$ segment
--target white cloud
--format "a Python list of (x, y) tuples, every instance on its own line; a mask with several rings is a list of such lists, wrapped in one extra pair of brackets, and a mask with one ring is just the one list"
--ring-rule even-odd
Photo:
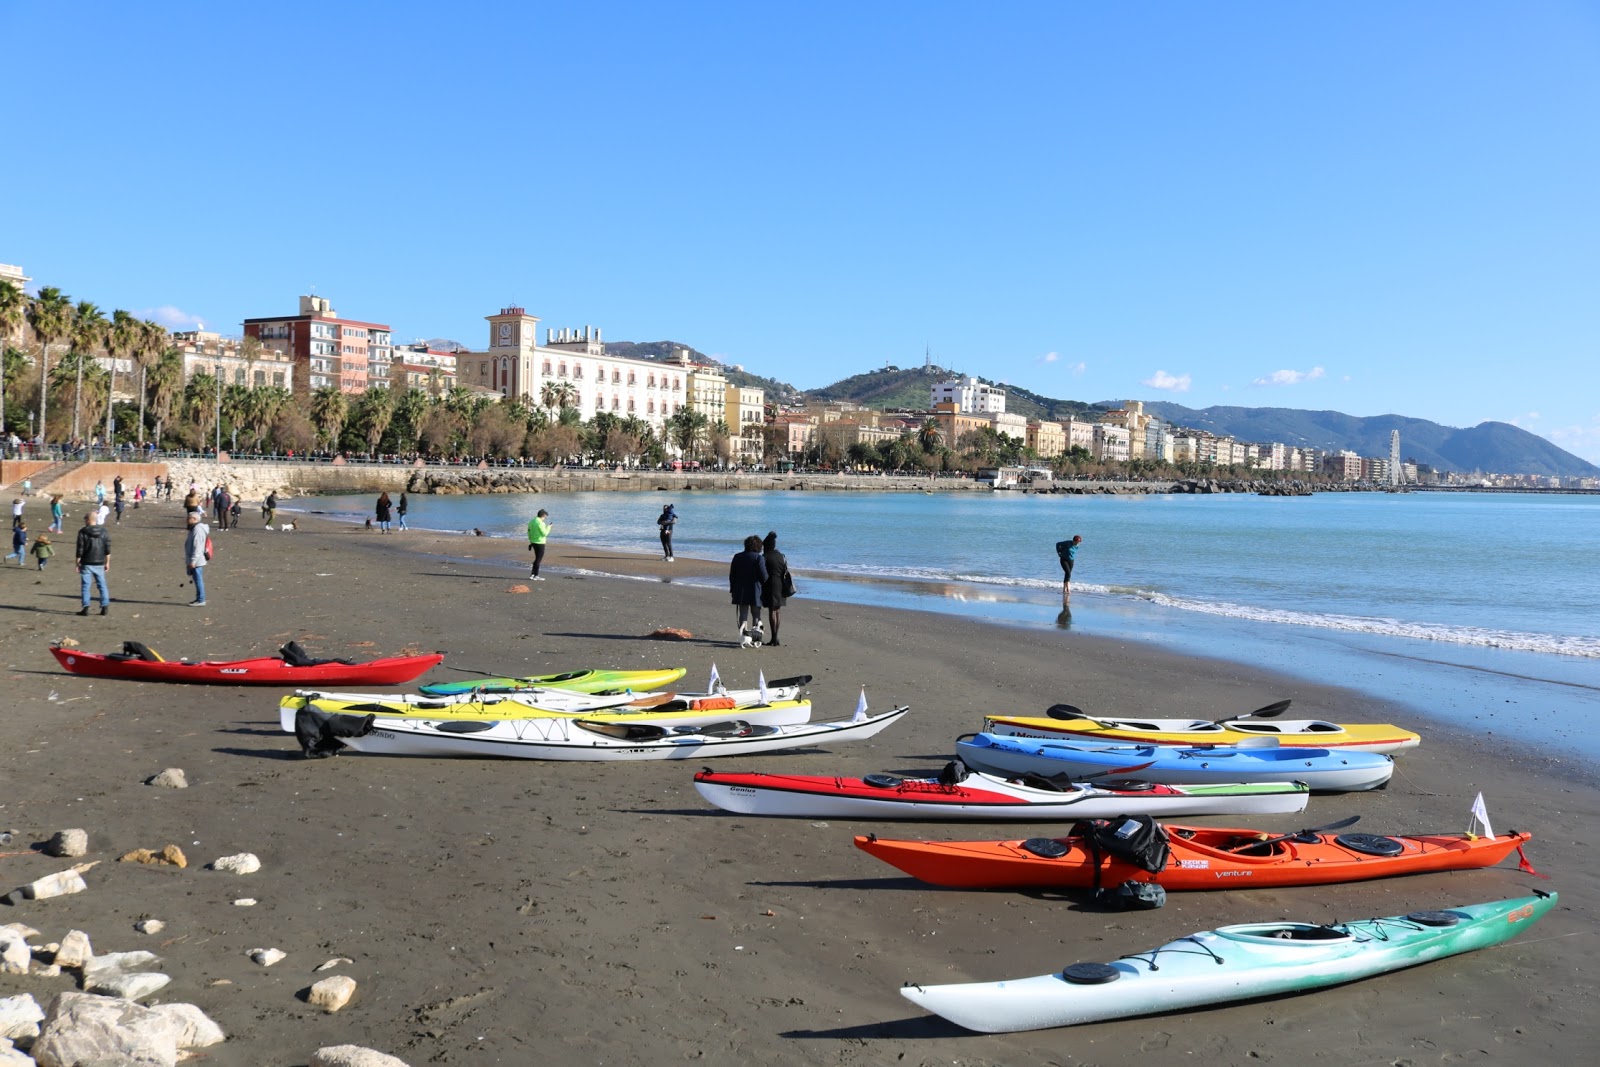
[(1087, 367), (1085, 362), (1080, 361), (1069, 365), (1068, 369), (1075, 375), (1083, 375), (1086, 371)]
[(1303, 372), (1298, 370), (1286, 369), (1278, 370), (1265, 377), (1254, 379), (1251, 384), (1255, 386), (1280, 386), (1295, 385), (1305, 381), (1310, 381), (1322, 378), (1325, 374), (1325, 369), (1319, 366)]
[(1192, 383), (1191, 375), (1172, 376), (1163, 370), (1157, 370), (1152, 377), (1144, 380), (1140, 383), (1147, 387), (1159, 390), (1175, 392), (1188, 392)]
[(1506, 420), (1512, 425), (1520, 427), (1524, 427), (1528, 423), (1538, 422), (1542, 417), (1540, 412), (1536, 411), (1530, 411)]
[(1039, 358), (1036, 362), (1043, 364), (1049, 364), (1059, 361), (1059, 352), (1051, 351)]
[(200, 318), (171, 305), (165, 305), (159, 307), (143, 309), (134, 312), (135, 316), (153, 321), (172, 330), (191, 330), (201, 328), (203, 324)]
[(1549, 430), (1542, 435), (1565, 450), (1594, 463), (1600, 464), (1600, 414), (1596, 414), (1585, 424), (1576, 424)]

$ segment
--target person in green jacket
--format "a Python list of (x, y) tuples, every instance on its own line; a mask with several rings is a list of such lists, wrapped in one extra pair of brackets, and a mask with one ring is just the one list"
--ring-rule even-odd
[(547, 539), (552, 526), (545, 509), (540, 509), (528, 525), (528, 548), (534, 552), (529, 578), (536, 581), (544, 580), (539, 573), (541, 564), (545, 553)]

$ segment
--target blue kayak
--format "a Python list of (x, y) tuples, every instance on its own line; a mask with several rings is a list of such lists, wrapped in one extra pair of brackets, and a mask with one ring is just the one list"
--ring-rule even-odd
[(969, 767), (996, 775), (1066, 776), (1075, 782), (1094, 775), (1173, 785), (1229, 783), (1300, 782), (1320, 792), (1360, 791), (1383, 787), (1393, 774), (1394, 760), (1385, 754), (1292, 747), (1222, 747), (1119, 744), (1027, 738), (981, 733), (957, 740), (957, 756)]

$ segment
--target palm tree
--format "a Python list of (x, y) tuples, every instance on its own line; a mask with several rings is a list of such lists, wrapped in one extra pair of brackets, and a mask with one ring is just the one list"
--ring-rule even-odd
[(251, 336), (246, 336), (242, 341), (239, 348), (240, 359), (245, 363), (246, 377), (245, 384), (251, 388), (255, 387), (254, 374), (254, 366), (263, 356), (264, 346), (258, 338)]
[[(28, 302), (25, 294), (20, 288), (9, 282), (0, 281), (0, 356), (10, 351), (10, 341), (27, 316)], [(5, 392), (6, 384), (4, 368), (0, 366), (0, 432), (5, 431)]]
[(198, 435), (203, 443), (205, 426), (217, 417), (218, 379), (208, 372), (197, 372), (189, 380), (183, 391), (184, 407), (187, 418), (199, 431)]
[(125, 310), (118, 309), (113, 312), (111, 326), (105, 335), (110, 377), (110, 388), (106, 419), (106, 440), (109, 446), (112, 442), (114, 427), (112, 413), (114, 402), (116, 363), (119, 355), (125, 354), (132, 360), (137, 359), (137, 353), (144, 343), (144, 323)]
[(138, 443), (143, 444), (145, 440), (145, 405), (147, 389), (148, 372), (167, 351), (169, 338), (167, 329), (156, 322), (146, 320), (141, 324), (139, 341), (134, 350), (135, 360), (139, 367), (140, 376), (139, 389)]
[[(250, 390), (244, 385), (235, 384), (225, 386), (222, 391), (220, 415), (228, 420), (235, 447), (239, 429), (245, 426), (247, 405)], [(220, 418), (218, 428), (220, 432)]]
[(551, 415), (560, 404), (561, 393), (555, 380), (546, 380), (541, 387), (539, 403)]
[(310, 414), (312, 420), (324, 436), (330, 451), (337, 451), (341, 433), (349, 411), (348, 400), (336, 386), (322, 386), (313, 392)]
[(252, 447), (259, 452), (264, 438), (280, 413), (290, 403), (290, 395), (286, 389), (279, 387), (249, 388), (244, 404), (243, 415), (245, 426), (252, 440)]
[(42, 441), (47, 439), (46, 423), (47, 409), (46, 397), (49, 377), (48, 350), (50, 344), (64, 337), (71, 331), (74, 311), (70, 298), (57, 287), (43, 287), (27, 310), (27, 315), (41, 344), (38, 420), (39, 424), (38, 437)]
[(917, 435), (918, 442), (923, 451), (929, 453), (935, 452), (940, 446), (942, 442), (942, 432), (936, 419), (930, 418), (924, 422)]
[[(155, 445), (161, 448), (162, 434), (166, 421), (170, 417), (172, 402), (182, 391), (184, 370), (182, 353), (174, 348), (166, 348), (154, 361), (146, 378), (145, 387), (150, 394), (155, 417)], [(145, 399), (141, 390), (141, 413)]]
[(709, 424), (708, 417), (702, 412), (697, 411), (690, 407), (682, 407), (666, 420), (666, 426), (671, 442), (677, 445), (684, 458), (691, 458), (695, 445)]
[[(74, 350), (80, 357), (87, 357), (105, 345), (110, 326), (99, 307), (90, 301), (80, 301), (76, 307), (71, 339)], [(81, 398), (83, 391), (84, 358), (77, 359), (77, 386), (75, 392), (72, 427), (72, 436), (75, 441), (80, 437)]]
[(399, 395), (395, 403), (394, 420), (397, 425), (397, 435), (400, 440), (408, 444), (411, 451), (418, 450), (423, 421), (432, 404), (432, 399), (428, 393), (420, 389), (412, 388)]
[(376, 453), (379, 444), (393, 419), (395, 411), (395, 398), (389, 388), (369, 388), (360, 398), (353, 413), (355, 422), (366, 440), (368, 453)]

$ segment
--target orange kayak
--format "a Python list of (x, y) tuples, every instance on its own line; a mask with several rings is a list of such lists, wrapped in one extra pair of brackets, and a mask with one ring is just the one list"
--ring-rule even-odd
[(1113, 887), (1128, 880), (1155, 882), (1169, 891), (1206, 890), (1327, 884), (1425, 872), (1481, 868), (1500, 863), (1532, 836), (1518, 831), (1491, 838), (1465, 834), (1394, 836), (1302, 832), (1294, 835), (1273, 835), (1253, 830), (1167, 825), (1170, 851), (1165, 867), (1153, 874), (1134, 863), (1101, 853), (1093, 856), (1082, 836), (1002, 841), (941, 842), (879, 839), (876, 835), (855, 836), (856, 847), (925, 882), (946, 887), (976, 889), (1017, 889)]

